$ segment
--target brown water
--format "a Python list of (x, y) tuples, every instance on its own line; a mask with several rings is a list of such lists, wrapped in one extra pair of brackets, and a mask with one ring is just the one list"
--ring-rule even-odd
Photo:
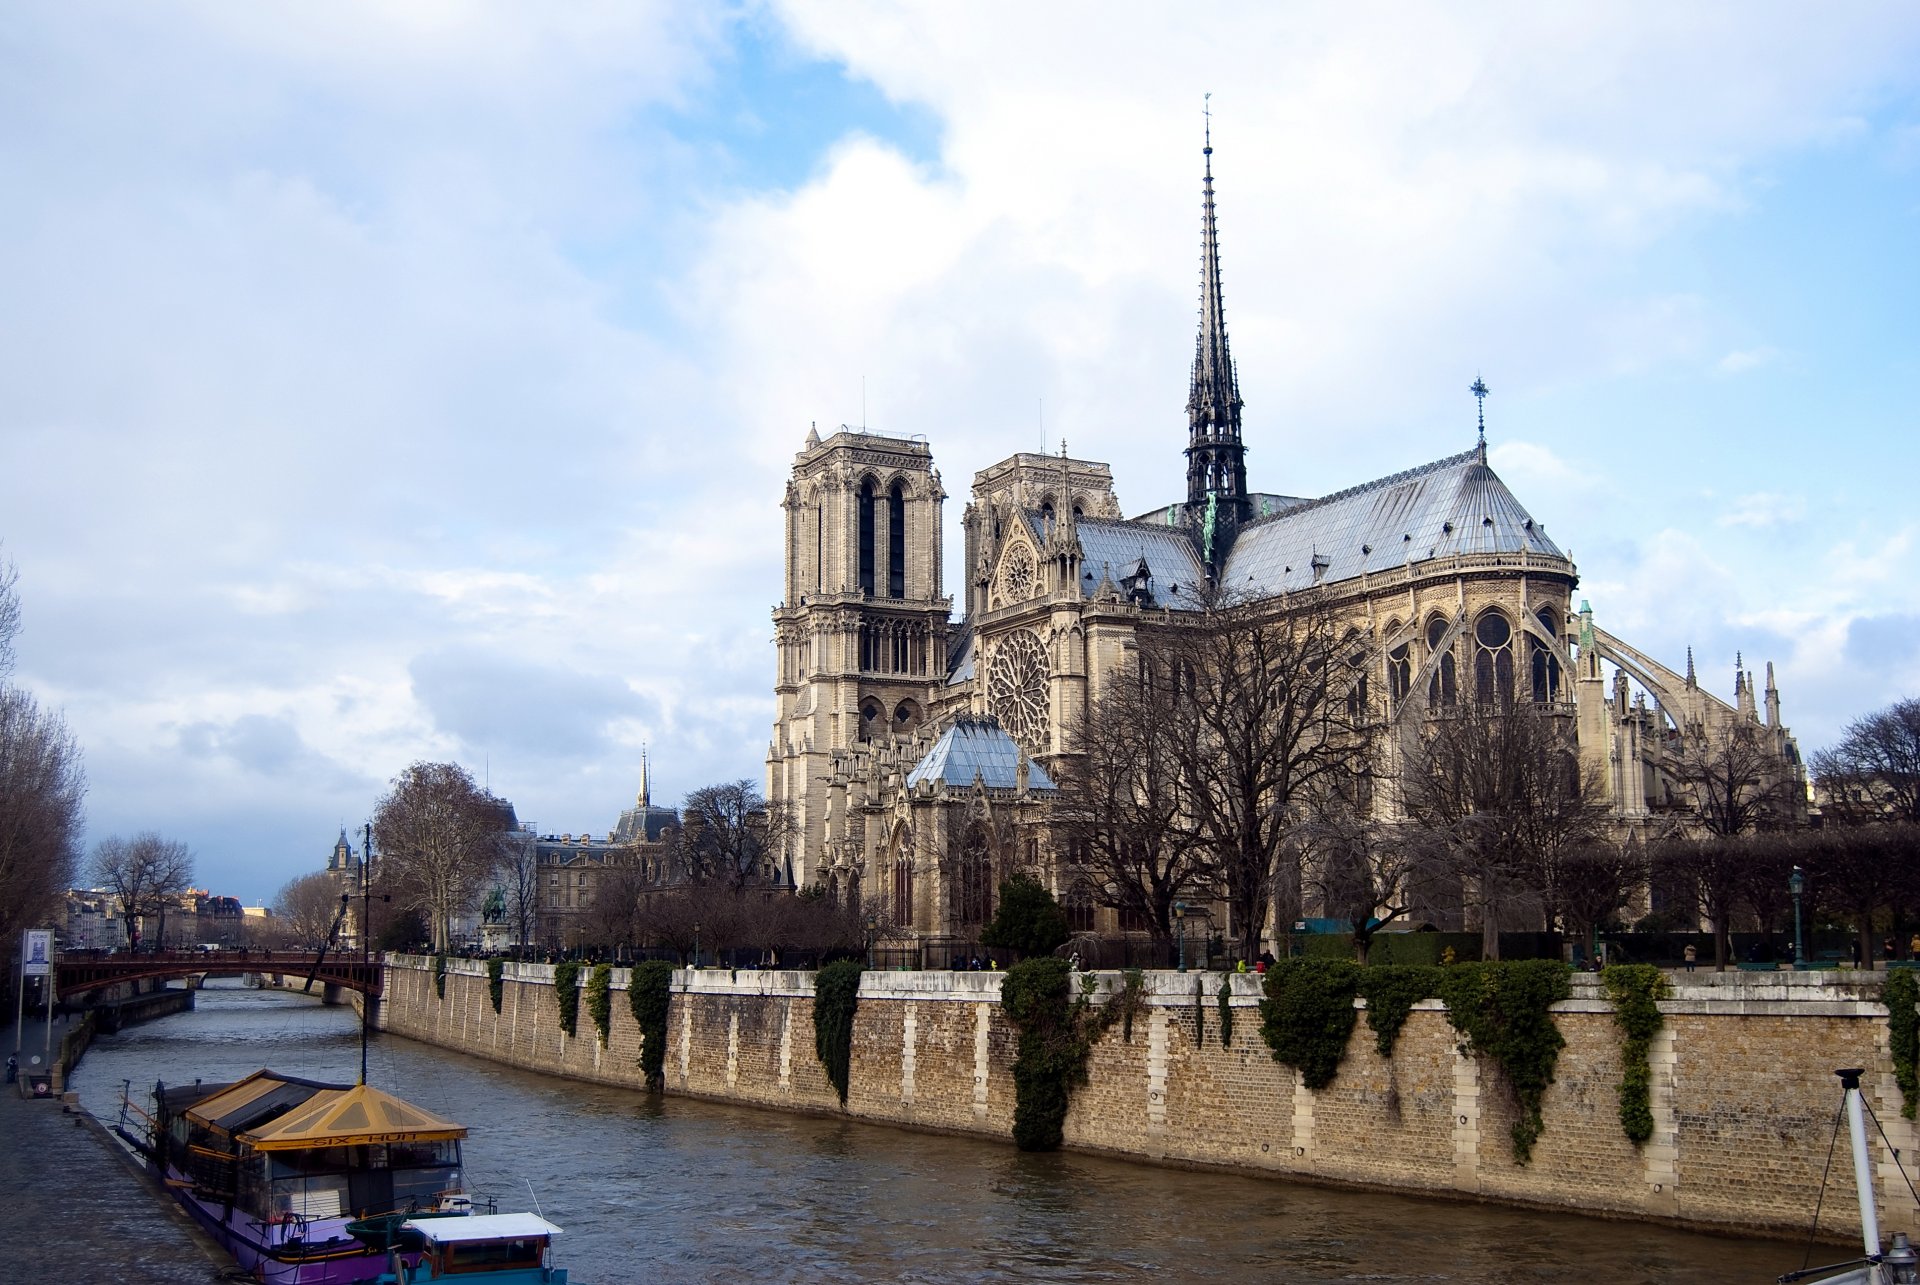
[[(1070, 1154), (1026, 1156), (1005, 1145), (643, 1094), (532, 1075), (389, 1035), (375, 1036), (368, 1069), (373, 1083), (470, 1126), (465, 1152), (470, 1187), (508, 1210), (534, 1206), (565, 1229), (557, 1257), (580, 1285), (638, 1282), (990, 1281), (1333, 1282), (1765, 1282), (1802, 1263), (1801, 1247), (1475, 1204), (1324, 1189), (1275, 1180), (1189, 1172)], [(200, 994), (197, 1010), (98, 1039), (74, 1077), (84, 1104), (103, 1119), (116, 1114), (120, 1082), (230, 1080), (260, 1068), (347, 1082), (358, 1076), (358, 1033), (353, 1012), (295, 996), (214, 984)], [(1844, 1251), (1822, 1246), (1815, 1261), (1838, 1259)]]

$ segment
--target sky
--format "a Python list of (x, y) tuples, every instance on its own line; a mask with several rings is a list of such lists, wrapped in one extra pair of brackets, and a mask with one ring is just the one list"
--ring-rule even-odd
[(782, 487), (811, 424), (928, 438), (945, 481), (949, 560), (973, 472), (1021, 449), (1109, 461), (1129, 514), (1180, 498), (1198, 279), (1202, 106), (1210, 101), (1227, 319), (1244, 398), (1250, 486), (1319, 495), (1469, 448), (1481, 375), (1492, 464), (1576, 564), (1600, 625), (1678, 669), (1692, 646), (1704, 684), (1730, 699), (1736, 655), (1776, 666), (1786, 719), (1811, 753), (1859, 716), (1920, 691), (1920, 518), (1911, 500), (1920, 452), (1920, 7), (1893, 3), (969, 3), (268, 3), (22, 0), (0, 30), (0, 555), (17, 565), (24, 620), (14, 678), (62, 713), (86, 753), (88, 842), (152, 828), (193, 848), (201, 885), (262, 903), (365, 819), (411, 761), (455, 759), (544, 832), (605, 833), (636, 792), (644, 748), (657, 804), (716, 781), (761, 777), (773, 712), (770, 612), (780, 594)]

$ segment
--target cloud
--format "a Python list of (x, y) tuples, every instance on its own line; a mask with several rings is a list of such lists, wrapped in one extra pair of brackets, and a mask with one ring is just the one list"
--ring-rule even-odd
[(1805, 516), (1807, 505), (1803, 496), (1772, 493), (1756, 493), (1740, 497), (1716, 520), (1722, 527), (1739, 527), (1762, 528), (1798, 522)]
[(1728, 377), (1744, 374), (1771, 364), (1779, 357), (1778, 352), (1769, 346), (1750, 349), (1731, 351), (1722, 356), (1713, 366), (1713, 373), (1719, 376)]
[(557, 763), (605, 758), (611, 748), (609, 726), (618, 719), (647, 719), (650, 705), (614, 675), (583, 673), (486, 652), (454, 647), (421, 656), (409, 666), (415, 694), (436, 729), (456, 739), (465, 755), (527, 755)]

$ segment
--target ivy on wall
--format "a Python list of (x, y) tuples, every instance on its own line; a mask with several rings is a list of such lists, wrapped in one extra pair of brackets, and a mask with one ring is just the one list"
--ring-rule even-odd
[(1439, 994), (1440, 971), (1439, 967), (1422, 965), (1374, 965), (1362, 970), (1358, 990), (1367, 1002), (1367, 1021), (1375, 1036), (1376, 1047), (1381, 1056), (1391, 1058), (1400, 1033), (1415, 1004)]
[(1232, 1042), (1234, 1018), (1231, 1002), (1231, 981), (1230, 976), (1223, 976), (1217, 996), (1217, 1003), (1220, 1025), (1220, 1041), (1223, 1048), (1229, 1048)]
[(603, 1049), (607, 1046), (610, 1036), (611, 994), (611, 964), (601, 963), (593, 967), (585, 988), (585, 996), (588, 1012), (598, 1034), (599, 1042)]
[(819, 970), (815, 977), (814, 1021), (816, 1054), (844, 1108), (849, 1092), (852, 1031), (863, 964), (857, 960), (847, 959), (828, 964)]
[(1073, 1086), (1086, 1082), (1094, 1031), (1107, 1023), (1088, 1020), (1090, 1004), (1088, 997), (1070, 998), (1070, 962), (1052, 957), (1041, 957), (1020, 962), (1009, 969), (1002, 983), (1001, 1004), (1008, 1020), (1019, 1034), (1013, 1073), (1016, 1091), (1012, 1138), (1022, 1151), (1050, 1151), (1059, 1149)]
[(1920, 1015), (1916, 1015), (1916, 1002), (1920, 1002), (1920, 986), (1911, 970), (1889, 970), (1882, 988), (1882, 1001), (1888, 1009), (1890, 1052), (1894, 1073), (1902, 1094), (1902, 1115), (1909, 1119), (1915, 1118), (1916, 1106), (1920, 1101), (1920, 1071), (1916, 1065), (1920, 1060)]
[[(1117, 1020), (1122, 1024), (1123, 1042), (1131, 1043), (1134, 1019), (1146, 1010), (1144, 971), (1137, 968), (1123, 970), (1121, 988), (1104, 1008), (1106, 1026)], [(1088, 995), (1096, 983), (1090, 974), (1084, 982)]]
[(491, 1006), (497, 1016), (501, 1011), (503, 995), (503, 976), (504, 960), (497, 956), (487, 959), (487, 973)]
[(1356, 1019), (1354, 1004), (1361, 970), (1353, 961), (1341, 959), (1288, 958), (1269, 967), (1264, 978), (1265, 999), (1261, 1002), (1262, 1032), (1276, 1061), (1299, 1069), (1307, 1089), (1324, 1089), (1335, 1077)]
[(575, 1036), (579, 998), (579, 979), (580, 965), (577, 961), (567, 960), (555, 965), (554, 991), (561, 1029), (567, 1037)]
[(444, 999), (447, 968), (447, 962), (445, 954), (435, 954), (432, 961), (435, 990), (437, 998)]
[(1650, 1094), (1651, 1077), (1650, 1054), (1652, 1042), (1662, 1028), (1664, 1019), (1656, 1003), (1670, 992), (1665, 975), (1653, 965), (1615, 965), (1603, 969), (1602, 982), (1614, 1007), (1614, 1021), (1623, 1034), (1622, 1079), (1619, 1090), (1620, 1118), (1625, 1135), (1637, 1145), (1646, 1142), (1654, 1133)]
[(1544, 1125), (1540, 1107), (1546, 1090), (1553, 1080), (1557, 1057), (1565, 1042), (1551, 1016), (1548, 1006), (1569, 997), (1571, 972), (1567, 965), (1554, 959), (1460, 964), (1440, 969), (1440, 992), (1450, 1024), (1463, 1036), (1470, 1052), (1490, 1058), (1500, 1069), (1520, 1109), (1511, 1131), (1513, 1155), (1517, 1163), (1526, 1164)]
[(674, 968), (670, 962), (657, 960), (643, 963), (631, 971), (628, 993), (630, 1010), (642, 1037), (641, 1055), (639, 1061), (648, 1089), (654, 1091), (665, 1089), (664, 1068), (667, 1028)]

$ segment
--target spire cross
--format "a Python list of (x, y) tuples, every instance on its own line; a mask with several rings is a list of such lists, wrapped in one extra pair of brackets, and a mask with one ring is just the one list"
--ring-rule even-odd
[(1476, 397), (1478, 404), (1478, 427), (1480, 444), (1484, 448), (1485, 440), (1484, 409), (1484, 399), (1489, 394), (1490, 390), (1481, 377), (1476, 374), (1476, 379), (1469, 390)]

